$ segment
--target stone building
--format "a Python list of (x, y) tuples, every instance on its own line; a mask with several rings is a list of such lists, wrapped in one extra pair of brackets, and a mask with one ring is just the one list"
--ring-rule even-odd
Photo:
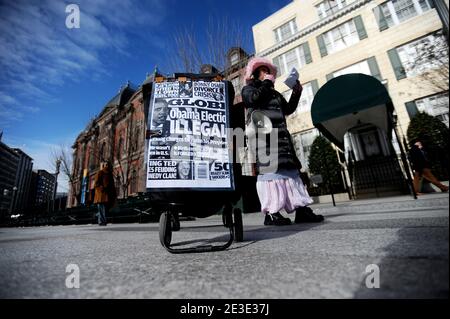
[[(448, 126), (448, 41), (442, 35), (448, 27), (448, 0), (439, 0), (447, 9), (447, 26), (440, 17), (441, 11), (434, 8), (435, 1), (423, 0), (294, 0), (280, 10), (253, 26), (253, 32), (256, 55), (268, 58), (276, 64), (280, 72), (274, 87), (288, 99), (291, 93), (289, 89), (283, 82), (294, 66), (298, 70), (304, 90), (296, 112), (288, 118), (288, 127), (293, 137), (299, 157), (306, 169), (312, 143), (317, 135), (324, 132), (327, 125), (337, 131), (340, 126), (346, 130), (339, 138), (334, 140), (347, 164), (352, 162), (356, 168), (350, 175), (361, 176), (366, 180), (374, 180), (369, 175), (376, 175), (388, 171), (393, 182), (400, 175), (398, 166), (394, 160), (406, 140), (406, 133), (411, 118), (419, 111), (426, 112), (438, 118)], [(378, 112), (371, 114), (372, 118), (357, 118), (363, 113), (347, 108), (351, 115), (345, 117), (345, 104), (335, 115), (342, 116), (341, 121), (337, 120), (330, 124), (319, 123), (317, 119), (330, 120), (327, 114), (314, 118), (315, 111), (312, 107), (321, 90), (322, 97), (334, 95), (338, 98), (346, 95), (346, 101), (330, 100), (319, 106), (330, 110), (339, 102), (350, 105), (353, 96), (353, 101), (367, 97), (373, 87), (364, 88), (368, 92), (351, 92), (349, 96), (344, 93), (352, 87), (345, 87), (346, 76), (352, 74), (365, 75), (375, 79), (384, 86), (388, 108), (392, 107), (381, 120), (390, 122), (382, 128), (375, 123)], [(378, 182), (384, 186), (390, 183), (383, 178)], [(374, 192), (373, 186), (369, 186), (369, 192)], [(400, 146), (395, 137), (398, 132)], [(355, 177), (356, 183), (364, 182)], [(340, 96), (337, 87), (342, 91)]]
[(12, 148), (0, 141), (0, 213), (4, 218), (6, 214), (24, 214), (28, 201), (32, 170), (33, 163), (33, 159), (19, 148)]
[[(370, 75), (381, 81), (387, 89), (392, 99), (398, 121), (400, 135), (404, 136), (411, 118), (418, 111), (425, 111), (439, 118), (448, 126), (448, 76), (442, 80), (442, 85), (437, 85), (432, 81), (426, 81), (422, 76), (425, 71), (438, 78), (443, 73), (433, 69), (435, 65), (432, 60), (416, 69), (412, 65), (424, 44), (435, 43), (444, 39), (440, 35), (443, 25), (432, 1), (426, 0), (295, 0), (254, 26), (253, 31), (256, 55), (269, 58), (279, 67), (280, 75), (275, 87), (288, 98), (291, 90), (282, 82), (293, 67), (297, 68), (304, 91), (297, 110), (288, 120), (288, 125), (297, 143), (300, 158), (306, 165), (311, 144), (318, 132), (314, 127), (311, 116), (311, 105), (318, 90), (330, 80), (344, 74), (359, 73)], [(378, 145), (380, 151), (384, 145)], [(444, 52), (449, 48), (444, 45)], [(448, 11), (448, 0), (445, 1)], [(448, 66), (448, 54), (446, 60)]]
[(11, 214), (11, 206), (13, 199), (14, 193), (17, 189), (15, 184), (17, 168), (19, 163), (20, 158), (18, 154), (4, 143), (0, 139), (0, 219), (5, 218), (7, 214)]
[(29, 195), (33, 165), (33, 159), (19, 148), (13, 148), (13, 151), (17, 154), (19, 159), (16, 172), (15, 184), (16, 190), (13, 195), (11, 206), (11, 210), (13, 213), (20, 214), (26, 213), (27, 204)]

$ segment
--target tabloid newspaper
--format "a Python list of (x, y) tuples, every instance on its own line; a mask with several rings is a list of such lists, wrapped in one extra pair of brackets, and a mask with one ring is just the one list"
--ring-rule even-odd
[(225, 82), (217, 81), (188, 80), (184, 82), (174, 81), (155, 82), (153, 85), (148, 117), (149, 121), (148, 125), (151, 137), (148, 144), (146, 185), (148, 189), (170, 188), (229, 189), (233, 188), (231, 160), (227, 130), (229, 124), (227, 91)]

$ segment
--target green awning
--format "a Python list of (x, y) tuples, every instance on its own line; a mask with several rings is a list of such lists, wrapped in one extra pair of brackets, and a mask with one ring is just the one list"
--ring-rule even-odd
[(358, 74), (347, 74), (332, 79), (322, 86), (315, 96), (311, 108), (311, 113), (313, 124), (329, 139), (339, 147), (343, 148), (343, 139), (346, 132), (353, 127), (362, 123), (371, 123), (386, 131), (389, 135), (391, 127), (391, 116), (393, 109), (391, 99), (384, 85), (377, 79), (371, 76), (357, 73)]

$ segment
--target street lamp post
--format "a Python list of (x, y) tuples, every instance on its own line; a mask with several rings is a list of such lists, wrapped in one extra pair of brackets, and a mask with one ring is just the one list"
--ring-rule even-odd
[(60, 170), (61, 160), (59, 157), (56, 161), (56, 170), (54, 174), (55, 178), (53, 191), (52, 200), (52, 211), (56, 210), (55, 209), (55, 205), (57, 188), (57, 181)]
[(401, 158), (406, 175), (409, 186), (414, 199), (417, 199), (417, 195), (414, 188), (413, 183), (413, 182), (410, 171), (410, 167), (407, 159), (406, 152), (399, 137), (399, 135), (397, 131), (397, 115), (392, 115), (391, 119), (393, 124), (394, 132), (394, 133), (396, 137), (397, 143), (399, 146), (401, 154)]
[(8, 211), (8, 207), (6, 201), (7, 196), (8, 198), (9, 193), (9, 189), (4, 188), (2, 192), (2, 199), (0, 209), (1, 216), (1, 220), (2, 224), (3, 222), (6, 217), (6, 215)]

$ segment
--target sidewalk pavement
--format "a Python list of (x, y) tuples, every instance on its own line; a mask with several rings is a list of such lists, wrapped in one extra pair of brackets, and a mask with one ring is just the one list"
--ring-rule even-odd
[[(449, 298), (448, 194), (429, 194), (414, 200), (408, 196), (341, 203), (336, 208), (328, 204), (314, 205), (315, 211), (326, 216), (325, 222), (320, 224), (296, 224), (288, 226), (263, 226), (263, 216), (258, 213), (244, 215), (244, 242), (234, 244), (227, 251), (208, 253), (172, 255), (159, 244), (158, 224), (119, 224), (102, 227), (95, 225), (0, 229), (0, 298), (7, 298), (252, 298)], [(173, 234), (173, 243), (182, 242), (189, 245), (224, 242), (228, 231), (222, 226), (221, 215), (191, 221), (181, 221), (182, 230)], [(80, 270), (80, 289), (66, 288), (67, 264), (76, 264)], [(368, 288), (366, 268), (375, 265), (380, 269), (380, 288)]]
[(449, 206), (449, 197), (448, 193), (431, 193), (418, 196), (418, 199), (414, 199), (411, 195), (407, 195), (390, 197), (356, 200), (341, 202), (337, 202), (335, 207), (330, 203), (313, 204), (310, 207), (316, 211), (322, 213), (329, 213), (344, 212), (348, 213), (355, 212), (373, 212), (406, 210), (420, 210), (424, 208), (444, 208)]

